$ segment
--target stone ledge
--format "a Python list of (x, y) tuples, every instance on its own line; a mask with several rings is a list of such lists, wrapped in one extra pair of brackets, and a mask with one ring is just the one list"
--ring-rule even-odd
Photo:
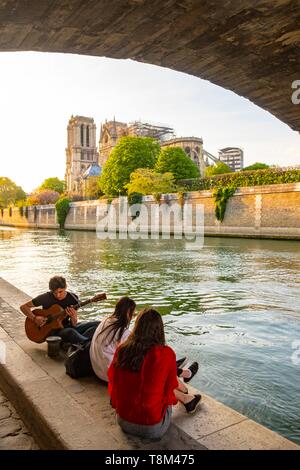
[(109, 404), (107, 386), (92, 377), (75, 381), (65, 374), (63, 358), (51, 359), (46, 355), (46, 345), (32, 343), (24, 336), (24, 321), (17, 308), (30, 297), (0, 277), (0, 340), (5, 342), (7, 349), (7, 360), (5, 365), (0, 365), (0, 385), (19, 413), (41, 448), (48, 449), (105, 449), (109, 450), (134, 449), (157, 450), (238, 449), (300, 449), (297, 445), (245, 417), (208, 396), (203, 396), (203, 403), (195, 415), (186, 415), (181, 404), (175, 407), (170, 428), (161, 441), (155, 443), (125, 435), (116, 423), (114, 413)]

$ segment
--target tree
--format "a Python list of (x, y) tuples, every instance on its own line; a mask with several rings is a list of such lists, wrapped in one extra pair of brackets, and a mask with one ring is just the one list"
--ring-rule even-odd
[(154, 170), (159, 173), (171, 172), (173, 175), (175, 180), (182, 179), (197, 178), (200, 174), (199, 170), (195, 163), (187, 156), (182, 148), (178, 147), (168, 147), (161, 149)]
[(243, 169), (242, 171), (259, 170), (264, 169), (268, 169), (269, 167), (269, 165), (262, 163), (256, 162), (256, 163), (244, 168)]
[(29, 196), (27, 201), (28, 205), (38, 205), (53, 204), (59, 199), (60, 195), (58, 192), (47, 189), (43, 190), (37, 190), (30, 195)]
[(91, 176), (87, 178), (84, 189), (84, 195), (89, 199), (98, 199), (103, 193), (99, 185), (99, 176)]
[(58, 192), (60, 194), (62, 194), (64, 192), (65, 188), (65, 181), (58, 179), (60, 178), (55, 177), (51, 177), (46, 179), (45, 179), (41, 186), (38, 188), (41, 190), (47, 189)]
[(221, 162), (217, 162), (215, 165), (207, 167), (205, 171), (205, 177), (210, 177), (216, 175), (228, 173), (232, 172), (232, 170), (228, 165), (223, 162), (219, 161)]
[(174, 178), (173, 174), (169, 172), (163, 174), (159, 173), (147, 168), (140, 168), (132, 172), (130, 176), (130, 182), (126, 186), (128, 191), (128, 195), (135, 193), (139, 193), (143, 195), (156, 194), (160, 194), (175, 191)]
[(6, 177), (0, 177), (0, 208), (4, 208), (11, 204), (15, 204), (18, 201), (25, 200), (26, 198), (26, 194), (21, 187), (16, 185), (12, 180)]
[(111, 196), (122, 194), (126, 194), (126, 186), (129, 182), (131, 173), (138, 168), (153, 168), (155, 164), (159, 150), (159, 145), (155, 139), (144, 137), (134, 137), (129, 136), (121, 138), (109, 157), (105, 165), (104, 164), (102, 175), (100, 179), (100, 187), (104, 194)]

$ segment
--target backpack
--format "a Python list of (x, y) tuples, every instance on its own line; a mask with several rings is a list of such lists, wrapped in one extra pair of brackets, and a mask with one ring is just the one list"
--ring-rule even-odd
[(92, 367), (89, 353), (90, 349), (91, 341), (86, 342), (81, 344), (73, 344), (69, 347), (65, 361), (66, 373), (71, 377), (76, 379), (77, 378), (95, 375)]

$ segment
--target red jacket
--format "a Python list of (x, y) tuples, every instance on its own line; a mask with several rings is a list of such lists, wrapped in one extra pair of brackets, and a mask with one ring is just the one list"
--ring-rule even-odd
[(129, 422), (137, 424), (151, 425), (159, 423), (164, 417), (166, 410), (169, 405), (175, 405), (177, 400), (174, 394), (174, 390), (178, 385), (176, 362), (176, 357), (174, 351), (168, 346), (153, 346), (146, 354), (139, 372), (134, 372), (115, 367), (115, 361), (118, 353), (118, 349), (115, 353), (113, 361), (108, 371), (109, 385), (108, 387), (111, 398), (111, 403), (120, 417)]

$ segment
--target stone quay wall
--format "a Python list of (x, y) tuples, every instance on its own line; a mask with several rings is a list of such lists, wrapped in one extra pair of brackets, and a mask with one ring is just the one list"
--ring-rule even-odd
[[(221, 224), (215, 217), (215, 206), (212, 191), (204, 191), (185, 193), (184, 201), (191, 204), (193, 208), (192, 220), (194, 226), (195, 218), (195, 209), (197, 204), (202, 204), (204, 208), (204, 234), (208, 236), (225, 236), (285, 239), (300, 239), (300, 183), (288, 184), (270, 185), (241, 188), (228, 200), (224, 219)], [(45, 205), (25, 208), (0, 209), (0, 225), (28, 228), (59, 229), (54, 205)], [(65, 224), (65, 229), (86, 230), (96, 231), (97, 216), (104, 213), (107, 205), (107, 200), (100, 200), (77, 202), (72, 203)], [(177, 193), (163, 196), (160, 202), (167, 202), (170, 207), (179, 201)], [(151, 196), (144, 196), (143, 201), (148, 209), (157, 202)], [(116, 208), (118, 214), (118, 205), (123, 202), (117, 198), (111, 202)], [(128, 224), (132, 221), (129, 209)], [(174, 227), (171, 217), (171, 234)], [(117, 228), (120, 223), (117, 219)]]

